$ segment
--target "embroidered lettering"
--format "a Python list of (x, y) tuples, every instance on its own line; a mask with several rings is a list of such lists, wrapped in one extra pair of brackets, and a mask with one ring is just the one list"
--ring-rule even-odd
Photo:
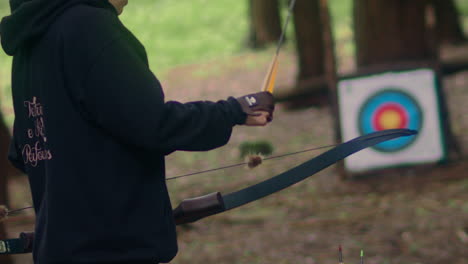
[(33, 128), (28, 128), (26, 132), (29, 139), (36, 139), (35, 144), (25, 144), (22, 150), (22, 154), (25, 164), (29, 164), (34, 167), (37, 166), (39, 161), (47, 160), (51, 160), (53, 157), (51, 151), (45, 148), (43, 144), (47, 142), (45, 123), (43, 116), (44, 114), (43, 107), (38, 101), (37, 97), (33, 97), (32, 101), (25, 101), (23, 105), (27, 108), (28, 114), (28, 118), (31, 118), (33, 121)]
[(52, 155), (50, 151), (51, 150), (45, 150), (41, 149), (39, 145), (40, 141), (37, 141), (34, 145), (34, 146), (27, 144), (23, 147), (22, 153), (25, 164), (29, 164), (34, 167), (36, 167), (39, 161), (46, 160), (50, 160), (52, 159)]
[(24, 104), (28, 109), (28, 118), (41, 116), (43, 115), (43, 109), (41, 104), (37, 102), (37, 98), (35, 97), (32, 98), (34, 99), (30, 102), (31, 101), (25, 101)]

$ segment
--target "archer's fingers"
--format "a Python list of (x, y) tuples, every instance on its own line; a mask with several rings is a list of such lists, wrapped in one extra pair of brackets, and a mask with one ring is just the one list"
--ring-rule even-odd
[(271, 115), (267, 112), (262, 111), (260, 112), (256, 112), (256, 115), (250, 115), (247, 117), (246, 124), (244, 125), (251, 126), (264, 126), (269, 122), (271, 121)]

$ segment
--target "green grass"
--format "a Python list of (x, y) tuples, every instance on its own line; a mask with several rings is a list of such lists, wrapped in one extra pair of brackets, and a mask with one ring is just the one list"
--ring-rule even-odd
[[(203, 0), (183, 0), (179, 1), (165, 0), (139, 0), (130, 2), (121, 16), (122, 21), (140, 40), (145, 46), (148, 52), (153, 70), (157, 72), (162, 72), (181, 64), (193, 63), (205, 60), (209, 60), (223, 56), (231, 56), (244, 50), (243, 42), (247, 34), (247, 1), (219, 0), (215, 1)], [(0, 17), (9, 14), (8, 1), (0, 1)], [(4, 67), (5, 58), (2, 50), (0, 60), (0, 67)]]
[(180, 1), (166, 0), (137, 0), (129, 3), (121, 18), (126, 26), (135, 34), (146, 47), (150, 57), (150, 65), (155, 72), (161, 73), (177, 65), (209, 60), (216, 58), (236, 55), (244, 50), (243, 42), (247, 34), (248, 25), (246, 1), (220, 0), (215, 1), (205, 0), (184, 0)]

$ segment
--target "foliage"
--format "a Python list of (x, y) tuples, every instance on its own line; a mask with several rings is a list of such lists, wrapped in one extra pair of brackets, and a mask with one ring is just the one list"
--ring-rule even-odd
[(254, 142), (246, 141), (244, 142), (239, 145), (240, 153), (240, 158), (244, 158), (249, 155), (254, 154), (254, 155), (258, 154), (259, 155), (268, 156), (272, 154), (274, 149), (272, 144), (268, 141), (264, 140), (261, 140), (257, 141), (252, 141)]

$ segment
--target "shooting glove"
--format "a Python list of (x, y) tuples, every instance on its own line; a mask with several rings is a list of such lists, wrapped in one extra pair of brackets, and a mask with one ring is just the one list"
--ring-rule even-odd
[(250, 94), (237, 98), (237, 100), (240, 104), (243, 110), (247, 115), (256, 116), (261, 115), (254, 112), (263, 111), (270, 113), (269, 123), (273, 117), (273, 113), (275, 106), (274, 98), (272, 94), (268, 92), (257, 92), (259, 93)]

